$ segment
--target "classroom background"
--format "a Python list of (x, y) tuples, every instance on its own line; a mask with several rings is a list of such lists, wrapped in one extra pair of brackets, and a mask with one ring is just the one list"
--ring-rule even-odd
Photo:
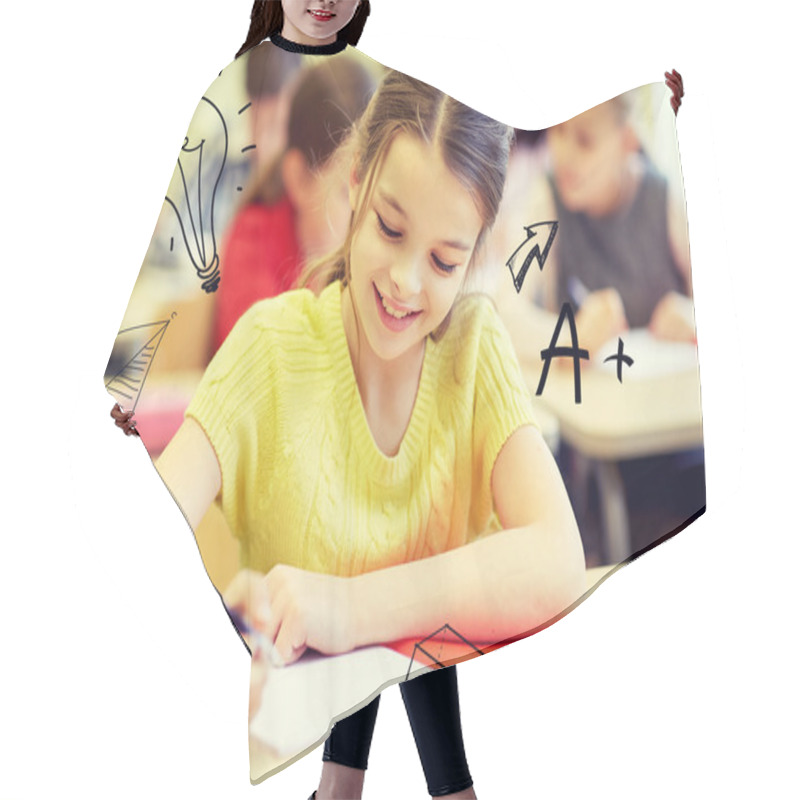
[[(517, 130), (498, 217), (468, 276), (466, 291), (483, 291), (493, 298), (512, 338), (544, 437), (557, 459), (574, 507), (589, 568), (610, 568), (658, 544), (701, 513), (705, 505), (704, 457), (698, 364), (683, 185), (669, 90), (657, 81), (608, 99), (569, 121), (542, 131)], [(154, 460), (176, 433), (205, 368), (240, 315), (254, 303), (298, 285), (304, 264), (332, 252), (344, 239), (348, 217), (349, 126), (360, 117), (386, 70), (377, 62), (344, 54), (320, 63), (266, 45), (252, 50), (226, 67), (206, 90), (194, 113), (104, 374), (106, 389), (125, 409), (135, 411), (138, 432)], [(237, 547), (218, 504), (210, 509), (195, 531), (205, 565), (215, 585), (224, 592), (237, 570)], [(580, 345), (588, 353), (576, 383), (570, 359), (544, 365), (541, 353), (552, 344), (573, 345), (567, 328), (556, 320), (564, 301), (575, 311)], [(588, 324), (581, 317), (592, 298), (610, 291), (618, 294), (625, 330)], [(679, 305), (666, 335), (653, 327), (666, 300)], [(624, 372), (610, 361), (624, 335)], [(533, 242), (540, 250), (539, 260), (523, 267)], [(593, 587), (604, 573), (591, 573), (586, 586)], [(298, 178), (298, 153), (308, 173)], [(336, 103), (320, 103), (336, 89)], [(631, 187), (620, 195), (618, 180)]]

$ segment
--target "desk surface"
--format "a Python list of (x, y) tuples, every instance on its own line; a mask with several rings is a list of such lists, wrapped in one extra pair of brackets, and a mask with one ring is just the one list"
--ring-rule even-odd
[[(561, 437), (586, 455), (602, 459), (619, 459), (678, 451), (703, 444), (699, 373), (697, 369), (686, 369), (669, 374), (655, 375), (640, 379), (619, 382), (613, 374), (585, 366), (581, 368), (581, 404), (575, 403), (575, 386), (573, 370), (551, 366), (543, 392), (537, 399), (557, 418)], [(541, 373), (541, 365), (523, 369), (532, 396), (536, 394)]]

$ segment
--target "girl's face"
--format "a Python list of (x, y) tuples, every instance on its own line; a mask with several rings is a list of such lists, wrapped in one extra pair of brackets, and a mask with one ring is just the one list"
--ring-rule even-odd
[(605, 103), (548, 130), (547, 142), (553, 165), (554, 180), (563, 203), (569, 210), (599, 216), (611, 211), (620, 196), (620, 188), (628, 157), (638, 146), (635, 136), (628, 125), (619, 121), (611, 104)]
[(285, 38), (298, 44), (317, 45), (333, 43), (336, 39), (338, 32), (350, 22), (354, 15), (358, 5), (358, 0), (281, 0), (284, 19), (282, 34)]
[[(350, 254), (350, 291), (362, 342), (379, 358), (390, 361), (423, 346), (425, 338), (440, 326), (451, 309), (461, 287), (483, 223), (472, 196), (445, 164), (439, 152), (430, 145), (407, 133), (399, 133), (391, 144), (376, 179), (361, 222), (352, 238)], [(356, 211), (361, 186), (351, 174), (350, 205)]]

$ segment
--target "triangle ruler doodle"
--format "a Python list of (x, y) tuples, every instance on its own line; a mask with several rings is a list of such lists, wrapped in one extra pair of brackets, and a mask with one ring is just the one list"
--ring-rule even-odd
[(136, 350), (133, 355), (125, 364), (106, 384), (106, 389), (118, 399), (121, 406), (127, 410), (135, 410), (151, 366), (171, 319), (131, 327), (120, 331), (117, 337), (134, 337)]

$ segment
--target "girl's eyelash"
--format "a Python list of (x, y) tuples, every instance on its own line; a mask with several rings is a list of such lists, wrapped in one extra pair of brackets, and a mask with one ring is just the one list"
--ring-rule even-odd
[[(381, 230), (385, 235), (392, 239), (397, 239), (402, 236), (401, 232), (396, 231), (388, 227), (379, 213), (375, 211), (376, 216)], [(443, 262), (434, 254), (431, 255), (437, 268), (443, 272), (447, 273), (451, 273), (456, 269), (457, 265), (453, 264), (447, 264)]]
[(443, 262), (433, 253), (433, 259), (439, 269), (447, 273), (451, 273), (455, 270), (457, 265), (453, 264), (447, 264)]
[(391, 229), (387, 226), (378, 212), (375, 212), (382, 232), (391, 238), (399, 238), (401, 235), (401, 233), (397, 231)]

